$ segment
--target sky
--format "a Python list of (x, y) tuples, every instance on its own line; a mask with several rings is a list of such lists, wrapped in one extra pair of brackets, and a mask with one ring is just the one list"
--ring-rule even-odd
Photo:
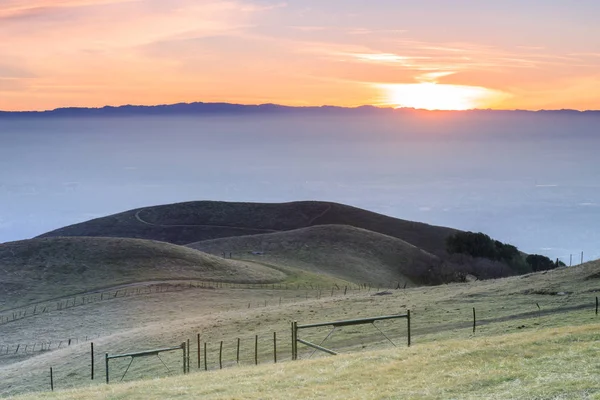
[(0, 110), (43, 110), (69, 106), (93, 107), (128, 104), (165, 104), (196, 101), (252, 104), (274, 103), (298, 106), (326, 104), (344, 106), (372, 105), (437, 109), (495, 108), (500, 109), (600, 109), (600, 2), (596, 0), (561, 1), (555, 0), (452, 0), (287, 0), (0, 0)]

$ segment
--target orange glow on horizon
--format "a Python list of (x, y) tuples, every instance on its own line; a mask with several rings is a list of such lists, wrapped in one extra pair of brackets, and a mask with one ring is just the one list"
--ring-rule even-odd
[(431, 110), (466, 110), (478, 108), (488, 108), (510, 96), (504, 93), (482, 87), (446, 84), (440, 84), (432, 82), (420, 82), (422, 83), (400, 84), (381, 84), (377, 85), (384, 94), (384, 103), (398, 108), (402, 107)]
[[(164, 104), (199, 101), (252, 104), (269, 103), (296, 106), (354, 106), (367, 104), (437, 110), (463, 110), (475, 108), (514, 109), (600, 109), (600, 53), (591, 37), (600, 37), (600, 27), (593, 18), (600, 6), (590, 3), (577, 8), (579, 15), (557, 30), (554, 22), (564, 11), (575, 12), (567, 3), (546, 8), (543, 19), (534, 6), (513, 4), (511, 13), (499, 15), (486, 6), (468, 7), (441, 0), (432, 0), (432, 20), (421, 18), (424, 7), (418, 2), (387, 2), (385, 6), (374, 8), (360, 2), (328, 1), (306, 10), (301, 2), (267, 2), (255, 0), (183, 0), (161, 1), (138, 0), (0, 0), (0, 111), (46, 110), (61, 107), (97, 107), (128, 104)], [(497, 19), (518, 14), (532, 16), (508, 30)], [(489, 25), (489, 30), (467, 23), (475, 18)], [(541, 33), (531, 38), (530, 31)]]

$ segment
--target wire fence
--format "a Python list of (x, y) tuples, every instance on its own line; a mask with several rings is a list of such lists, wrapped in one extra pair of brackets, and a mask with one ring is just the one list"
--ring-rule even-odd
[[(51, 300), (6, 310), (0, 311), (0, 325), (53, 312), (64, 310), (97, 302), (151, 294), (197, 289), (262, 289), (303, 291), (305, 300), (312, 298), (320, 299), (321, 297), (345, 294), (352, 292), (363, 291), (381, 290), (382, 286), (367, 284), (358, 285), (350, 284), (342, 286), (334, 284), (330, 287), (308, 284), (291, 284), (281, 283), (265, 284), (256, 283), (252, 284), (197, 281), (181, 283), (161, 283), (142, 285), (138, 285), (105, 291), (100, 291)], [(260, 306), (260, 302), (253, 305), (249, 303), (249, 308)], [(396, 286), (400, 285), (399, 281)]]

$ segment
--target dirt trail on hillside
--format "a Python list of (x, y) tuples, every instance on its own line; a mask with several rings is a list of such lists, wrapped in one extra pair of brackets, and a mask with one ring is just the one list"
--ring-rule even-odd
[(139, 222), (150, 226), (167, 228), (176, 227), (197, 227), (216, 228), (220, 228), (233, 229), (252, 232), (257, 233), (267, 233), (282, 232), (279, 230), (268, 229), (258, 228), (252, 228), (235, 226), (221, 225), (199, 224), (174, 224), (170, 225), (156, 224), (143, 220), (139, 214), (145, 209), (141, 209), (135, 213), (135, 217)]

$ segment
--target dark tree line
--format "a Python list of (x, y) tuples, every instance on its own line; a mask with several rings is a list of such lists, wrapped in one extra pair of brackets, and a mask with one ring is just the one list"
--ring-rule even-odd
[(536, 254), (526, 256), (526, 260), (527, 264), (531, 266), (533, 272), (549, 270), (559, 267), (567, 266), (565, 264), (557, 259), (556, 262), (552, 261), (552, 260), (545, 256)]
[(446, 238), (446, 245), (447, 251), (451, 254), (465, 254), (477, 258), (483, 258), (504, 263), (511, 267), (517, 273), (524, 273), (548, 270), (556, 268), (565, 264), (559, 262), (554, 262), (545, 256), (536, 254), (529, 255), (526, 257), (515, 246), (495, 240), (483, 233), (463, 232), (458, 232)]

